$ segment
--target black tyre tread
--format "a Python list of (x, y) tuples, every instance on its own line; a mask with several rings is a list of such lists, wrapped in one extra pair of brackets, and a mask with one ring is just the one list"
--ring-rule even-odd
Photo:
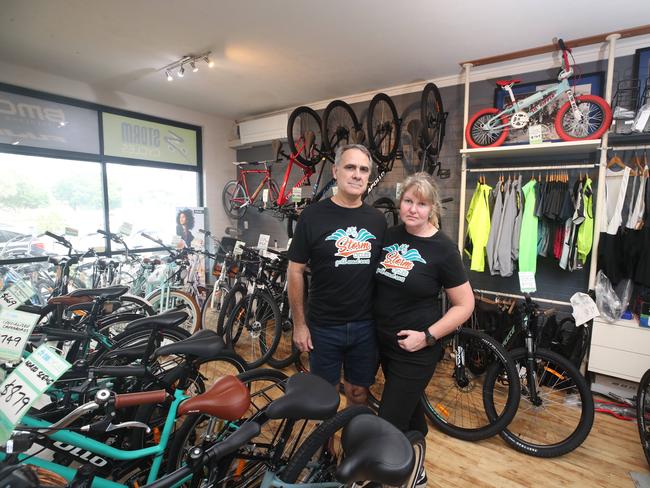
[[(368, 136), (368, 144), (371, 154), (380, 161), (386, 163), (395, 159), (400, 143), (400, 121), (394, 103), (390, 97), (382, 92), (373, 97), (368, 108), (368, 124), (367, 128)], [(379, 148), (375, 146), (373, 135), (373, 115), (375, 107), (382, 101), (386, 103), (391, 111), (396, 128), (396, 139), (394, 144), (390, 151), (385, 155), (380, 152)]]
[(241, 293), (242, 298), (246, 296), (248, 290), (245, 284), (238, 280), (228, 292), (224, 300), (217, 324), (217, 334), (223, 337), (225, 330), (225, 325), (228, 321), (230, 313), (233, 311), (238, 304), (237, 293)]
[[(289, 148), (291, 153), (296, 153), (297, 149), (293, 134), (293, 125), (298, 117), (303, 113), (307, 114), (315, 119), (317, 128), (320, 132), (322, 125), (322, 121), (318, 114), (312, 109), (306, 106), (300, 106), (291, 113), (288, 120), (287, 129), (287, 137)], [(298, 154), (296, 159), (303, 164), (309, 166), (314, 166), (320, 161), (320, 157), (314, 160), (307, 159), (300, 154)], [(321, 146), (323, 139), (321, 134)], [(323, 148), (317, 148), (320, 150)]]
[[(569, 453), (581, 445), (588, 435), (593, 425), (594, 417), (594, 407), (593, 398), (588, 383), (576, 367), (568, 360), (562, 356), (548, 349), (538, 348), (534, 354), (535, 358), (549, 359), (562, 367), (571, 377), (580, 394), (582, 405), (582, 416), (579, 424), (575, 431), (564, 441), (550, 446), (546, 446), (529, 443), (516, 436), (506, 428), (501, 431), (500, 435), (511, 447), (520, 452), (537, 457), (547, 458), (556, 457)], [(510, 352), (512, 358), (515, 362), (526, 357), (526, 348), (519, 348)]]
[[(300, 352), (295, 346), (292, 341), (291, 354), (283, 358), (278, 358), (273, 355), (268, 359), (268, 363), (271, 367), (279, 369), (283, 369), (294, 363), (299, 356)], [(273, 354), (277, 354), (277, 347), (276, 349)]]
[(233, 211), (229, 201), (228, 193), (226, 191), (229, 186), (238, 186), (239, 182), (236, 180), (229, 180), (224, 186), (222, 192), (222, 203), (224, 210), (228, 216), (233, 219), (237, 219), (243, 217), (249, 207), (245, 207), (242, 211), (241, 207)]
[[(475, 441), (486, 439), (495, 435), (504, 429), (515, 416), (519, 404), (520, 394), (520, 385), (516, 382), (509, 382), (508, 399), (505, 406), (498, 419), (478, 428), (465, 428), (450, 424), (437, 416), (426, 396), (426, 391), (422, 399), (427, 417), (440, 430), (450, 436), (464, 440)], [(461, 328), (458, 334), (483, 342), (498, 359), (500, 364), (506, 366), (506, 372), (509, 378), (514, 378), (518, 377), (514, 362), (500, 343), (488, 335), (480, 331), (467, 328)], [(491, 370), (499, 371), (499, 363), (494, 363), (488, 369), (483, 387), (483, 401), (486, 402), (486, 395), (489, 395), (490, 402), (494, 383), (497, 376), (495, 372), (493, 381), (488, 381), (488, 375)]]
[(315, 453), (338, 431), (344, 427), (354, 417), (361, 414), (371, 413), (368, 407), (356, 405), (347, 408), (336, 413), (336, 415), (325, 421), (303, 442), (292, 458), (281, 475), (282, 480), (287, 483), (295, 483), (301, 472)]
[[(444, 115), (444, 108), (441, 96), (438, 87), (433, 83), (428, 83), (423, 90), (421, 98), (420, 115), (422, 126), (422, 138), (425, 146), (433, 145), (430, 149), (433, 155), (437, 155), (444, 139), (445, 124)], [(438, 115), (435, 117), (439, 120), (440, 124), (438, 131), (432, 138), (429, 138), (429, 134), (427, 129), (429, 125), (428, 122), (429, 118), (426, 109), (426, 102), (431, 92), (433, 95), (439, 108)]]
[[(325, 108), (322, 119), (321, 130), (323, 145), (323, 149), (330, 154), (334, 154), (334, 149), (330, 146), (329, 139), (329, 135), (327, 132), (327, 124), (331, 113), (335, 108), (339, 107), (346, 111), (350, 116), (354, 125), (350, 129), (350, 131), (355, 130), (360, 130), (360, 125), (357, 117), (353, 109), (345, 102), (341, 100), (334, 100)], [(347, 142), (351, 144), (351, 141)]]
[(650, 466), (650, 438), (647, 436), (650, 428), (646, 419), (645, 409), (646, 397), (648, 396), (650, 385), (650, 369), (645, 372), (640, 381), (637, 392), (636, 409), (637, 407), (637, 423), (641, 444), (647, 461)]

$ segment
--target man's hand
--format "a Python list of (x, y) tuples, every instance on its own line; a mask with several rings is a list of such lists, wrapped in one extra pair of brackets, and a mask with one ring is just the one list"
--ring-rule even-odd
[(308, 352), (313, 350), (313, 346), (309, 329), (305, 324), (298, 325), (294, 324), (293, 337), (293, 341), (300, 352)]
[(403, 349), (409, 352), (414, 352), (424, 348), (427, 346), (426, 342), (426, 338), (424, 332), (417, 331), (411, 330), (402, 330), (397, 333), (398, 339), (398, 345)]

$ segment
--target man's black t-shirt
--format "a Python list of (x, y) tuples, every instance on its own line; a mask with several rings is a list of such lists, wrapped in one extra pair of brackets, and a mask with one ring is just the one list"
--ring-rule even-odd
[(311, 280), (308, 302), (308, 323), (337, 325), (352, 321), (367, 320), (372, 318), (372, 298), (374, 286), (373, 278), (380, 252), (387, 223), (381, 212), (364, 203), (361, 207), (347, 208), (336, 205), (330, 198), (307, 206), (298, 221), (288, 254), (290, 260), (299, 263), (309, 263), (311, 271)]
[(456, 245), (446, 235), (439, 231), (431, 237), (420, 237), (409, 234), (402, 223), (387, 230), (381, 255), (376, 271), (377, 291), (374, 303), (374, 317), (376, 321), (381, 343), (396, 351), (400, 351), (395, 333), (402, 330), (424, 331), (441, 317), (438, 296), (441, 288), (453, 288), (468, 281), (466, 272)]

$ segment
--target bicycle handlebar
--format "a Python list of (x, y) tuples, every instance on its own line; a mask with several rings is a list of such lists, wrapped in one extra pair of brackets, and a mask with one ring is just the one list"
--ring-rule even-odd
[(45, 231), (44, 234), (54, 239), (62, 245), (70, 249), (72, 248), (72, 244), (66, 239), (62, 236), (60, 236), (49, 231)]
[(567, 47), (563, 40), (564, 39), (558, 38), (557, 42), (559, 47), (562, 51), (563, 62), (564, 64), (564, 68), (567, 72), (570, 68), (570, 64), (568, 59), (568, 55), (571, 51), (571, 49)]

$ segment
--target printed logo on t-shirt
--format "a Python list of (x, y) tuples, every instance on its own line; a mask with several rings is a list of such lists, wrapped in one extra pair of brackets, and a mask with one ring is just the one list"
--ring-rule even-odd
[(342, 258), (335, 261), (335, 266), (343, 265), (364, 264), (370, 264), (371, 252), (371, 244), (369, 240), (377, 238), (365, 229), (357, 231), (357, 227), (348, 227), (346, 230), (338, 229), (324, 240), (334, 240), (337, 251), (334, 255)]
[(415, 262), (427, 263), (421, 256), (417, 249), (409, 249), (409, 244), (394, 244), (383, 249), (388, 252), (378, 268), (376, 272), (397, 281), (404, 282), (410, 271), (414, 266)]

